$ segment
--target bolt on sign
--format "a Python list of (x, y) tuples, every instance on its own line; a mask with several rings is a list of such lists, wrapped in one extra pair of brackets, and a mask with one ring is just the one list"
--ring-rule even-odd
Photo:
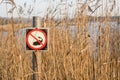
[(47, 44), (48, 46), (48, 29), (39, 29), (35, 28), (37, 29), (26, 29), (26, 49), (29, 50), (47, 50), (48, 48)]

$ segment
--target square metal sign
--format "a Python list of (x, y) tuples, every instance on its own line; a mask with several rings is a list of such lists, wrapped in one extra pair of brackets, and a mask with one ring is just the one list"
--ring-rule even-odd
[(45, 29), (41, 28), (43, 29), (39, 29), (35, 28), (37, 29), (26, 29), (26, 50), (48, 50), (48, 29)]

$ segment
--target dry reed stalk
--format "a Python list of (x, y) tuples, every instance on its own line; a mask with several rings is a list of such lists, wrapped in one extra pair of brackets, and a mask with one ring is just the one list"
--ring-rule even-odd
[[(68, 18), (65, 18), (65, 22), (61, 21), (65, 23), (60, 23), (60, 28), (59, 30), (57, 26), (56, 28), (56, 24), (51, 18), (50, 22), (51, 21), (50, 23), (45, 23), (44, 26), (49, 25), (50, 29), (50, 36), (49, 51), (45, 52), (42, 57), (42, 75), (41, 79), (44, 80), (119, 80), (120, 78), (120, 64), (118, 60), (120, 59), (118, 55), (120, 50), (119, 46), (120, 36), (117, 25), (115, 30), (111, 33), (112, 28), (111, 27), (112, 25), (108, 22), (110, 21), (109, 17), (106, 17), (104, 21), (98, 23), (99, 27), (99, 31), (101, 35), (97, 37), (98, 41), (98, 43), (92, 44), (90, 44), (90, 39), (91, 37), (89, 29), (89, 25), (90, 23), (89, 18), (81, 13), (78, 13), (78, 15), (75, 19), (74, 23), (76, 28), (76, 33), (74, 38), (70, 36), (71, 31), (70, 31)], [(3, 31), (1, 28), (0, 37), (0, 64), (0, 79), (3, 80), (31, 80), (31, 77), (33, 73), (31, 64), (31, 58), (30, 53), (24, 50), (19, 46), (18, 46), (16, 41), (16, 37), (10, 38), (13, 34), (10, 32), (7, 33), (5, 39), (3, 35)], [(22, 43), (24, 39), (22, 37), (19, 42), (22, 46), (23, 47)], [(93, 50), (94, 46), (98, 47), (98, 49), (93, 52)], [(95, 33), (95, 29), (97, 25), (94, 24), (92, 30), (93, 28)], [(39, 74), (39, 71), (34, 73)], [(16, 25), (14, 25), (15, 29)], [(95, 45), (98, 44), (98, 46)], [(10, 27), (12, 26), (7, 26)]]

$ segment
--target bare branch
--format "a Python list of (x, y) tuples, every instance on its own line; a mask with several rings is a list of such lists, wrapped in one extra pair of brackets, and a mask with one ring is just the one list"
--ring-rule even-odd
[(88, 6), (88, 10), (91, 12), (93, 12), (93, 11), (90, 6)]
[(12, 13), (16, 7), (14, 7), (8, 11), (8, 13)]
[(15, 5), (15, 4), (14, 0), (5, 0), (5, 3), (12, 4), (10, 5)]
[(114, 0), (112, 7), (110, 10), (110, 11), (114, 11), (113, 10), (116, 4), (116, 1)]
[(92, 10), (92, 15), (101, 5), (102, 7), (102, 4), (100, 5), (98, 7), (97, 6), (93, 12)]

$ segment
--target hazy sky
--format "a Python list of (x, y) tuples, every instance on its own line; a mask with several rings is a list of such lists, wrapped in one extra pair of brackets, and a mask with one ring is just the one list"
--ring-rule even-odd
[[(18, 6), (22, 6), (24, 11), (24, 13), (20, 16), (24, 16), (28, 17), (28, 16), (27, 12), (30, 6), (34, 8), (33, 13), (29, 16), (34, 16), (32, 15), (44, 17), (46, 14), (50, 12), (51, 14), (49, 15), (56, 15), (57, 18), (59, 16), (60, 17), (64, 16), (65, 12), (66, 13), (72, 17), (74, 16), (76, 9), (77, 6), (76, 5), (77, 3), (76, 2), (77, 0), (67, 0), (67, 3), (66, 0), (14, 0), (18, 8), (20, 7)], [(114, 1), (112, 0), (100, 0), (100, 1), (98, 5), (98, 6), (102, 4), (103, 2), (103, 4), (100, 8), (96, 10), (96, 12), (92, 14), (89, 12), (86, 13), (93, 15), (104, 16), (106, 12), (109, 12), (112, 7), (113, 2), (112, 4), (112, 2), (110, 3), (109, 1)], [(112, 15), (120, 15), (120, 0), (115, 0), (116, 2), (116, 6), (114, 6), (114, 10), (112, 11)], [(6, 5), (7, 4), (4, 3), (0, 4), (0, 16), (5, 17), (7, 17), (6, 6)], [(18, 15), (16, 9), (14, 11), (14, 16), (17, 17), (18, 17)], [(8, 4), (7, 7), (9, 11), (11, 9), (11, 5)], [(92, 3), (87, 5), (92, 6), (93, 6), (95, 2)], [(81, 3), (82, 3), (86, 0), (78, 0), (81, 1)], [(90, 7), (94, 10), (96, 8), (92, 7)], [(12, 15), (8, 14), (8, 18), (9, 17)], [(56, 13), (54, 13), (52, 12), (56, 11)], [(60, 2), (60, 1), (64, 1), (65, 2)], [(67, 10), (64, 9), (67, 7)], [(36, 1), (36, 3), (33, 2)], [(57, 11), (56, 9), (57, 6)], [(61, 16), (59, 15), (62, 14)], [(106, 5), (107, 3), (107, 7)], [(49, 7), (49, 11), (48, 9)]]

